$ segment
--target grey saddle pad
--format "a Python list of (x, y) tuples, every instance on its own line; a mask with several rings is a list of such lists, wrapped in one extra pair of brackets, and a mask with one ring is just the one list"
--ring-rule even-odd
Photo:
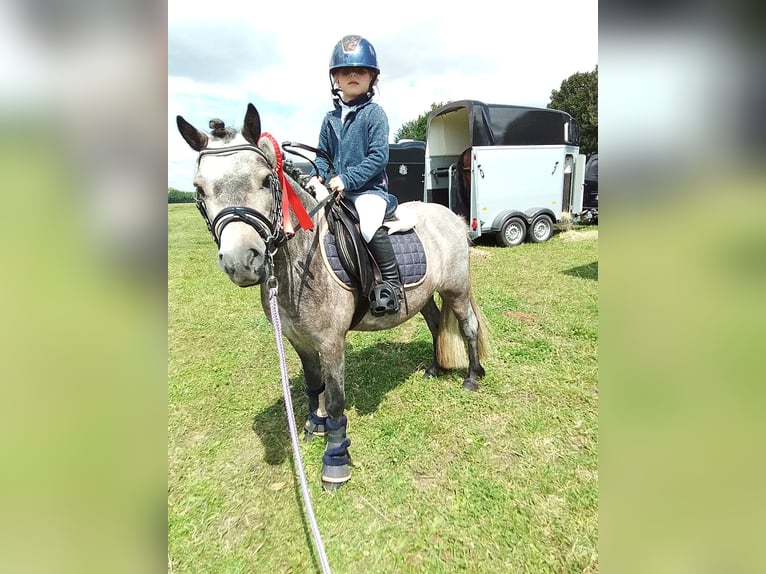
[[(421, 242), (417, 234), (414, 230), (389, 235), (398, 264), (403, 284), (407, 286), (419, 283), (425, 276), (427, 265), (426, 256)], [(331, 268), (338, 278), (347, 286), (354, 287), (354, 283), (346, 271), (342, 266), (336, 249), (335, 236), (328, 232), (324, 238), (324, 244), (326, 256)]]

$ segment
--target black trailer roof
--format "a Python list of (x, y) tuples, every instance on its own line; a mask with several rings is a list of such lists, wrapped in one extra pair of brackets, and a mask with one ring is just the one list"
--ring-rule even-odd
[[(446, 104), (434, 110), (429, 114), (427, 122), (427, 134), (430, 129), (432, 121), (438, 117), (462, 109), (468, 109), (472, 145), (539, 145), (567, 143), (575, 145), (579, 145), (579, 134), (572, 116), (566, 112), (554, 109), (525, 106), (487, 103), (475, 100), (461, 100)], [(570, 141), (564, 141), (564, 124), (574, 125), (574, 129), (570, 130)]]

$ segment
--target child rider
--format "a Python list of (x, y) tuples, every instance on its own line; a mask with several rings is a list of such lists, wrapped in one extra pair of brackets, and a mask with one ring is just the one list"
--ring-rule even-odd
[[(386, 229), (382, 223), (389, 205), (396, 205), (396, 197), (388, 194), (386, 171), (389, 156), (388, 143), (389, 130), (387, 117), (383, 109), (372, 99), (380, 71), (375, 51), (371, 43), (357, 34), (342, 37), (332, 52), (329, 69), (334, 106), (324, 119), (320, 131), (318, 148), (328, 154), (337, 172), (325, 185), (333, 192), (340, 192), (354, 204), (359, 216), (361, 233), (381, 272), (382, 283), (373, 287), (369, 296), (372, 315), (396, 314), (400, 308), (401, 284), (395, 255)], [(319, 170), (318, 181), (323, 184), (328, 177), (329, 163), (318, 155), (315, 160)]]

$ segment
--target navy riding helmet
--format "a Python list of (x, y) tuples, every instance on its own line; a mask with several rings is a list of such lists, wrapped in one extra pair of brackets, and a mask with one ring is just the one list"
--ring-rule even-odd
[[(358, 67), (367, 68), (373, 71), (373, 78), (368, 89), (367, 98), (372, 96), (374, 84), (380, 71), (375, 50), (371, 43), (364, 38), (358, 35), (346, 35), (336, 44), (331, 55), (329, 69), (331, 84), (333, 83), (332, 74), (336, 69), (346, 67)], [(333, 86), (333, 94), (337, 96), (339, 91)]]

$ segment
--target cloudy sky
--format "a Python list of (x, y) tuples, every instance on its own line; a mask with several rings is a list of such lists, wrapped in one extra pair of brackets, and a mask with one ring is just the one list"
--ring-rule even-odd
[(550, 0), (502, 6), (486, 0), (467, 0), (460, 9), (449, 3), (390, 0), (380, 2), (340, 4), (295, 0), (287, 2), (168, 0), (168, 186), (190, 191), (196, 155), (178, 135), (174, 118), (179, 115), (206, 132), (209, 119), (216, 116), (240, 128), (248, 102), (252, 102), (261, 114), (263, 130), (273, 133), (278, 141), (290, 140), (316, 145), (321, 119), (331, 107), (328, 62), (335, 43), (345, 34), (361, 34), (375, 46), (382, 72), (377, 100), (388, 114), (391, 137), (405, 123), (428, 111), (432, 103), (469, 98), (492, 103), (546, 106), (552, 90), (573, 73), (591, 71), (598, 63), (598, 5), (596, 0), (568, 1)]

